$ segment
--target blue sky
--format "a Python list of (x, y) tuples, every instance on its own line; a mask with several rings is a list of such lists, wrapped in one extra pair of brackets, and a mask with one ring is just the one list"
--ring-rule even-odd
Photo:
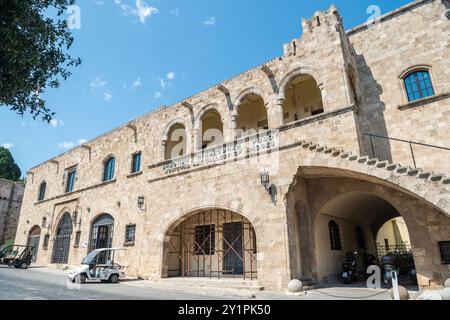
[(282, 54), (282, 45), (301, 35), (301, 17), (311, 17), (316, 10), (326, 10), (332, 3), (336, 4), (343, 18), (346, 29), (365, 22), (371, 14), (366, 12), (370, 5), (378, 5), (382, 15), (411, 1), (405, 0), (318, 0), (314, 1), (298, 0), (190, 0), (78, 0), (77, 4), (81, 10), (81, 28), (73, 31), (75, 42), (69, 53), (82, 58), (84, 64), (73, 70), (73, 76), (57, 90), (48, 90), (44, 96), (50, 108), (56, 113), (55, 119), (50, 125), (39, 120), (33, 121), (28, 115), (22, 118), (4, 107), (0, 107), (0, 144), (9, 148), (25, 175), (28, 169), (61, 153), (162, 105), (169, 105), (266, 61)]

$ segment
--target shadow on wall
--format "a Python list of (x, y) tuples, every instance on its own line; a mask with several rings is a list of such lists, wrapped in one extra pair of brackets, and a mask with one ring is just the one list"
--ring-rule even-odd
[(392, 161), (392, 154), (390, 140), (373, 137), (372, 142), (368, 134), (377, 135), (379, 136), (388, 137), (388, 135), (385, 118), (386, 104), (381, 100), (382, 88), (375, 79), (371, 70), (367, 64), (363, 55), (356, 55), (356, 61), (358, 70), (359, 82), (359, 88), (361, 92), (361, 97), (359, 102), (360, 108), (358, 114), (355, 113), (355, 119), (358, 136), (358, 140), (361, 154), (379, 158), (381, 160), (387, 160)]

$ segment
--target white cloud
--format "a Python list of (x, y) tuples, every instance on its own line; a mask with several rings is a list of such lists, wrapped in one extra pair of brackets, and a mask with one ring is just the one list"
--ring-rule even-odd
[(98, 5), (103, 5), (106, 3), (102, 0), (95, 0), (95, 4)]
[(214, 26), (216, 22), (216, 18), (214, 17), (210, 17), (210, 18), (204, 21), (203, 22), (204, 25), (207, 26)]
[(155, 91), (154, 93), (154, 97), (155, 99), (159, 99), (162, 98), (162, 93), (158, 91)]
[(104, 92), (103, 97), (105, 101), (109, 102), (112, 98), (112, 94), (109, 92)]
[(82, 145), (86, 143), (88, 140), (84, 139), (80, 139), (76, 142), (78, 142), (78, 145)]
[(122, 0), (114, 0), (115, 4), (119, 6), (122, 10), (126, 17), (127, 16), (132, 15), (138, 17), (141, 23), (145, 24), (147, 19), (148, 18), (152, 15), (154, 14), (158, 14), (159, 10), (156, 8), (149, 5), (143, 0), (136, 0), (135, 3), (135, 8), (130, 6), (123, 3)]
[(10, 149), (14, 147), (14, 144), (12, 143), (5, 143), (1, 145), (3, 148)]
[(177, 16), (181, 15), (179, 13), (179, 9), (177, 8), (175, 8), (170, 11), (172, 15)]
[(161, 88), (164, 89), (166, 88), (168, 84), (165, 79), (159, 79)]
[(132, 87), (133, 88), (137, 88), (143, 85), (142, 84), (142, 83), (140, 78), (137, 79), (137, 80), (133, 82)]
[(58, 119), (54, 118), (56, 119), (52, 119), (50, 122), (50, 125), (55, 128), (59, 126), (64, 126), (64, 122), (62, 120)]
[(172, 80), (174, 80), (175, 76), (175, 73), (174, 72), (170, 72), (166, 75), (167, 79)]
[(107, 85), (107, 81), (103, 80), (100, 76), (98, 77), (97, 77), (90, 83), (90, 87), (92, 92), (96, 92), (99, 89), (103, 88)]
[(72, 142), (65, 141), (63, 142), (58, 144), (58, 149), (59, 147), (60, 151), (63, 151), (64, 152), (69, 150), (73, 148), (74, 147), (74, 143)]

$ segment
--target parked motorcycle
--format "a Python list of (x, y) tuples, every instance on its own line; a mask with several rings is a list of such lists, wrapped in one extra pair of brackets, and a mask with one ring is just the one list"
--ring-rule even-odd
[(358, 280), (357, 271), (357, 264), (356, 262), (357, 252), (352, 252), (350, 251), (346, 253), (346, 260), (343, 262), (342, 267), (343, 270), (341, 276), (343, 282), (347, 284), (355, 282)]

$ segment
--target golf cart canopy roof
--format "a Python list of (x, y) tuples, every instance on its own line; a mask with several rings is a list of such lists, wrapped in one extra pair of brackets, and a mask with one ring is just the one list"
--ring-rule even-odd
[(99, 252), (112, 251), (117, 251), (126, 250), (126, 248), (103, 248), (101, 249), (97, 249), (92, 251), (92, 252), (101, 253)]
[(86, 265), (90, 265), (97, 260), (96, 259), (96, 258), (100, 253), (105, 252), (112, 252), (126, 250), (125, 248), (105, 248), (101, 249), (98, 249), (94, 250), (87, 255), (83, 260), (81, 263)]

